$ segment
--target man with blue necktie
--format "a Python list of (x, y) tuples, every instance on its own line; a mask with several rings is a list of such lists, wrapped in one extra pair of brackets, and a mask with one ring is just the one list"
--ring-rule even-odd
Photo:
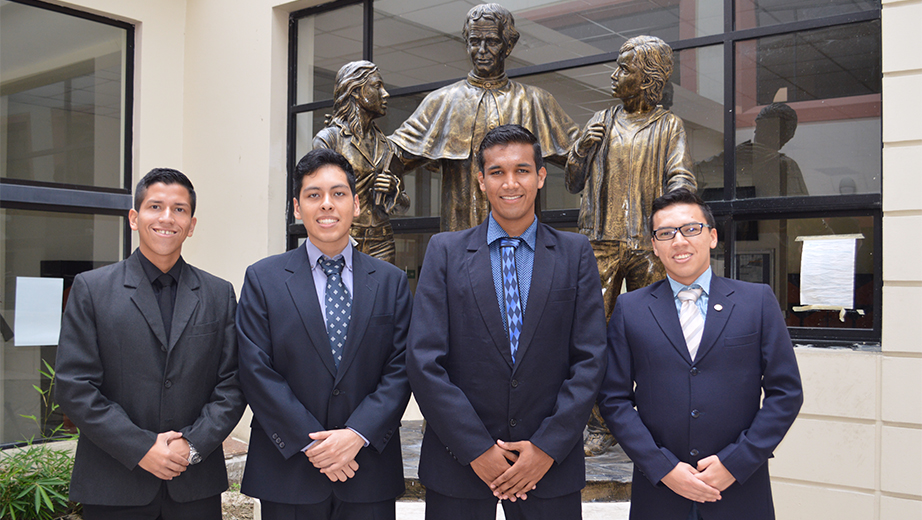
[(668, 279), (619, 296), (608, 329), (607, 371), (598, 400), (602, 416), (634, 464), (630, 519), (635, 520), (729, 520), (733, 519), (770, 520), (774, 517), (767, 461), (795, 419), (803, 401), (801, 384), (793, 347), (777, 301), (770, 287), (714, 276), (710, 267), (710, 252), (719, 242), (713, 214), (696, 194), (681, 188), (653, 200), (650, 222), (653, 250), (665, 268)]
[(405, 368), (406, 337), (412, 307), (407, 275), (393, 265), (354, 250), (348, 232), (360, 210), (352, 165), (340, 154), (328, 149), (316, 149), (303, 156), (293, 173), (294, 215), (302, 221), (309, 237), (302, 247), (261, 260), (248, 268), (237, 312), (241, 386), (254, 415), (247, 462), (240, 491), (260, 499), (264, 520), (336, 520), (395, 519), (395, 498), (405, 491), (398, 424), (410, 397)]
[(420, 455), (419, 476), (426, 489), (426, 519), (494, 518), (498, 498), (502, 500), (507, 519), (577, 519), (581, 517), (580, 490), (586, 485), (582, 433), (604, 371), (604, 313), (598, 271), (591, 247), (585, 236), (556, 230), (536, 220), (533, 202), (546, 177), (539, 142), (531, 132), (518, 125), (502, 125), (486, 134), (478, 151), (479, 185), (491, 204), (488, 220), (469, 230), (437, 234), (429, 243), (418, 286), (408, 342), (408, 376), (427, 425)]

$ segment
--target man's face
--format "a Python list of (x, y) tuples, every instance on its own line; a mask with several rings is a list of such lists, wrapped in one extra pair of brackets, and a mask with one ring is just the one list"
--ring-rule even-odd
[(137, 231), (140, 243), (139, 247), (143, 255), (165, 273), (175, 264), (181, 254), (181, 248), (185, 239), (192, 236), (196, 222), (192, 215), (190, 194), (187, 188), (177, 183), (167, 184), (157, 182), (149, 186), (138, 211), (132, 208), (129, 212), (129, 224), (132, 230)]
[(536, 169), (533, 146), (517, 142), (492, 147), (484, 150), (484, 170), (478, 174), (480, 188), (486, 195), (490, 203), (493, 217), (510, 236), (518, 236), (527, 229), (534, 219), (534, 203), (538, 190), (543, 187), (546, 174), (545, 168)]
[(389, 94), (384, 87), (382, 79), (378, 72), (373, 73), (364, 86), (355, 93), (358, 98), (360, 108), (369, 112), (375, 117), (381, 117), (385, 115), (387, 110), (387, 101)]
[(643, 71), (640, 69), (639, 64), (635, 64), (635, 57), (634, 50), (632, 49), (620, 54), (617, 61), (618, 66), (611, 76), (612, 82), (612, 96), (625, 100), (640, 96), (642, 92), (641, 86), (643, 81)]
[[(718, 241), (717, 230), (712, 228), (705, 228), (700, 235), (686, 237), (676, 232), (675, 239), (667, 241), (660, 241), (652, 239), (654, 253), (662, 262), (668, 275), (676, 281), (685, 285), (690, 285), (702, 274), (706, 271), (710, 264), (710, 250), (716, 248)], [(664, 227), (676, 228), (691, 223), (707, 223), (701, 208), (695, 204), (675, 204), (658, 211), (653, 218), (653, 226), (654, 230)]]
[(331, 258), (342, 252), (349, 240), (349, 230), (355, 217), (359, 216), (359, 201), (357, 196), (351, 193), (345, 172), (336, 165), (325, 165), (317, 170), (311, 175), (303, 177), (301, 191), (294, 200), (294, 212), (296, 217), (302, 220), (310, 240), (323, 253)]
[(498, 24), (494, 21), (481, 18), (470, 23), (467, 45), (468, 52), (471, 58), (474, 74), (480, 77), (489, 78), (500, 76), (504, 71), (504, 61), (507, 54), (507, 45), (500, 32)]

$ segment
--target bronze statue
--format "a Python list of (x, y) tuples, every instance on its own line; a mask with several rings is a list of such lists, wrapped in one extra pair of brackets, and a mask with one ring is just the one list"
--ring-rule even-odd
[(391, 263), (395, 262), (394, 236), (389, 216), (403, 214), (409, 206), (409, 199), (404, 190), (402, 178), (402, 168), (392, 145), (373, 120), (386, 115), (388, 94), (376, 66), (369, 61), (354, 61), (340, 68), (335, 78), (333, 114), (328, 116), (325, 128), (321, 129), (313, 139), (313, 148), (329, 148), (342, 154), (352, 164), (356, 177), (356, 191), (360, 201), (361, 213), (353, 222), (350, 233), (355, 240), (359, 251)]
[[(737, 186), (747, 186), (746, 178), (751, 179), (751, 184), (755, 189), (755, 197), (800, 196), (807, 196), (808, 192), (800, 169), (796, 161), (779, 151), (794, 136), (798, 122), (796, 111), (785, 103), (772, 103), (763, 108), (755, 119), (755, 128), (753, 138), (737, 145), (735, 151)], [(695, 172), (702, 188), (706, 187), (705, 182), (710, 179), (718, 186), (723, 186), (724, 152), (695, 165)]]
[(461, 230), (477, 225), (485, 219), (489, 209), (488, 202), (477, 187), (477, 168), (474, 158), (484, 135), (495, 127), (509, 123), (517, 123), (527, 128), (537, 136), (546, 158), (563, 163), (570, 145), (578, 134), (579, 128), (549, 93), (542, 89), (509, 80), (505, 73), (505, 62), (519, 38), (512, 13), (498, 4), (481, 4), (469, 10), (462, 31), (472, 63), (472, 69), (467, 78), (430, 93), (411, 116), (389, 137), (397, 146), (403, 162), (408, 170), (436, 160), (442, 172), (441, 230)]
[[(666, 277), (662, 265), (653, 254), (651, 240), (645, 230), (653, 200), (664, 193), (681, 187), (696, 190), (696, 184), (682, 120), (658, 104), (673, 69), (673, 50), (661, 39), (649, 36), (639, 36), (626, 41), (620, 49), (616, 70), (612, 75), (612, 94), (624, 103), (596, 113), (590, 120), (569, 152), (565, 181), (570, 193), (583, 192), (578, 223), (579, 231), (589, 237), (600, 271), (607, 320), (610, 316), (624, 281), (630, 291)], [(585, 445), (587, 455), (603, 454), (614, 441), (601, 419), (596, 406), (589, 424), (589, 436)]]

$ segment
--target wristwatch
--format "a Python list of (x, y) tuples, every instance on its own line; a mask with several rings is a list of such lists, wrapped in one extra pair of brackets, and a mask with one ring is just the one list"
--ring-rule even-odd
[(189, 452), (188, 461), (190, 465), (195, 465), (202, 461), (202, 457), (195, 447), (192, 442), (187, 440), (189, 447)]

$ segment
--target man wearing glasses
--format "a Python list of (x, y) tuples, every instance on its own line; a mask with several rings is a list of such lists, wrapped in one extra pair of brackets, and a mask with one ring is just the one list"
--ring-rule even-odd
[(719, 242), (712, 212), (696, 194), (682, 188), (655, 199), (651, 208), (650, 227), (654, 254), (662, 261), (668, 279), (619, 296), (608, 329), (608, 367), (598, 401), (603, 418), (634, 463), (631, 520), (711, 520), (734, 519), (769, 520), (774, 518), (767, 461), (797, 416), (803, 400), (801, 383), (793, 348), (775, 296), (767, 285), (748, 283), (714, 276), (710, 267), (710, 252)]

